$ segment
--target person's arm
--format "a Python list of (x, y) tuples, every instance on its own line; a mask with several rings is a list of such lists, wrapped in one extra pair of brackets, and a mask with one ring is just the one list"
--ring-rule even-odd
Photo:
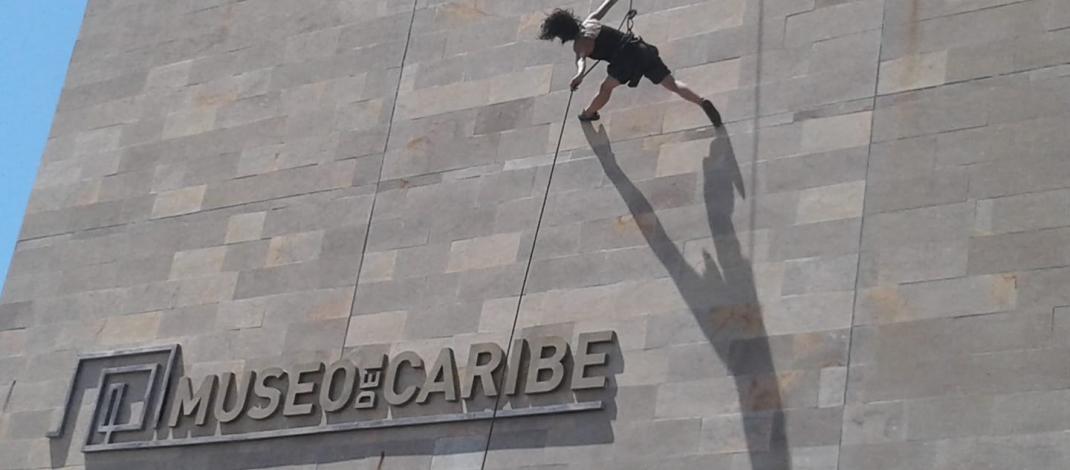
[(576, 60), (577, 72), (570, 83), (570, 87), (572, 90), (576, 90), (582, 82), (583, 80), (586, 69), (586, 56), (577, 51), (576, 54), (577, 59)]
[(604, 0), (604, 2), (593, 12), (586, 18), (589, 20), (601, 20), (615, 4), (618, 0)]

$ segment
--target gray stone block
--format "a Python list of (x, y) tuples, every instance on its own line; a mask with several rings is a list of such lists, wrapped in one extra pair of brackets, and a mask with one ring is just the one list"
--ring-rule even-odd
[(843, 255), (845, 256), (810, 258), (790, 261), (785, 264), (783, 284), (780, 291), (784, 295), (800, 294), (814, 292), (852, 290), (855, 285), (855, 277), (858, 261), (858, 255)]
[(820, 256), (834, 256), (857, 252), (860, 226), (860, 219), (842, 219), (833, 221), (791, 226), (775, 233), (771, 248), (772, 252), (771, 257), (776, 260), (787, 260)]
[(1070, 225), (1069, 217), (1063, 209), (1070, 201), (1070, 190), (1056, 190), (977, 201), (977, 224), (976, 231), (980, 234), (996, 234), (1031, 231), (1062, 227)]
[(968, 238), (972, 234), (974, 223), (974, 206), (969, 203), (959, 203), (880, 214), (875, 214), (867, 218), (862, 239), (862, 251), (869, 251), (879, 247), (883, 249), (896, 247), (911, 246), (960, 240)]
[(25, 328), (29, 325), (33, 318), (33, 306), (32, 302), (17, 302), (13, 303), (6, 303), (0, 304), (0, 331), (12, 330)]
[(1070, 229), (1060, 228), (1049, 230), (1006, 234), (972, 238), (970, 242), (969, 255), (969, 273), (981, 273), (1000, 272), (1058, 267), (1070, 264), (1070, 254), (1067, 249), (1067, 241), (1070, 237)]
[(891, 180), (876, 178), (867, 182), (866, 210), (874, 213), (964, 202), (967, 196), (968, 174), (966, 170), (961, 168), (934, 169), (929, 175), (918, 178)]
[(287, 328), (283, 350), (285, 352), (312, 351), (331, 351), (344, 345), (347, 319), (333, 319), (314, 322), (293, 323)]

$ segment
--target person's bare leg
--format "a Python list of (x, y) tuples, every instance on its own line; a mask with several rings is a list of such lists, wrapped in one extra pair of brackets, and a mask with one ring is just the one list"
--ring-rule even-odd
[(668, 75), (662, 80), (661, 85), (667, 89), (677, 94), (689, 102), (699, 105), (715, 127), (719, 128), (723, 126), (722, 118), (719, 112), (711, 101), (701, 97), (691, 89), (683, 82), (676, 81), (672, 75)]
[(600, 86), (599, 92), (592, 100), (588, 107), (583, 112), (583, 116), (590, 116), (596, 113), (608, 103), (614, 89), (622, 84), (620, 82), (610, 77), (606, 77)]
[(667, 89), (677, 94), (686, 100), (692, 103), (701, 105), (703, 99), (683, 82), (675, 80), (673, 76), (669, 75), (662, 80), (661, 85)]

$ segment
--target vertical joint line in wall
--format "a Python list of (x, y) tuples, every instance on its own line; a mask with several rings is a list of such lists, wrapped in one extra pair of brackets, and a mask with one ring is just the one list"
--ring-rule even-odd
[[(876, 71), (872, 98), (870, 128), (866, 157), (862, 212), (860, 218), (854, 288), (850, 321), (848, 329), (846, 366), (842, 397), (841, 419), (846, 410), (849, 390), (851, 382), (852, 351), (856, 316), (862, 279), (861, 267), (863, 254), (864, 228), (866, 216), (866, 210), (870, 188), (869, 183), (872, 152), (875, 130), (875, 122), (879, 92), (881, 61), (883, 54), (883, 35), (886, 19), (886, 5), (882, 5), (882, 13), (878, 52), (875, 61)], [(837, 456), (836, 469), (840, 470), (843, 453), (843, 429), (841, 429), (837, 447)]]
[(352, 322), (353, 315), (356, 304), (359, 281), (370, 236), (376, 203), (380, 187), (387, 151), (389, 147), (393, 124), (397, 109), (401, 86), (404, 75), (404, 69), (411, 40), (417, 7), (419, 0), (414, 0), (404, 48), (400, 64), (399, 71), (384, 144), (371, 204), (362, 243), (360, 260), (358, 264), (354, 282), (354, 291), (352, 295), (350, 308), (339, 351), (339, 360), (344, 356), (345, 345)]

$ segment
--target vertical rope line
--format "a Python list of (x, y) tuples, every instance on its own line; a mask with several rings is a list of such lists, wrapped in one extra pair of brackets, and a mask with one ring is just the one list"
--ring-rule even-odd
[[(870, 190), (869, 182), (872, 152), (875, 130), (875, 121), (879, 96), (880, 66), (884, 43), (883, 39), (887, 10), (887, 5), (882, 10), (882, 19), (879, 37), (879, 47), (874, 65), (877, 69), (874, 82), (869, 136), (866, 156), (865, 175), (865, 188), (863, 194), (863, 202), (858, 239), (858, 250), (856, 264), (854, 289), (850, 324), (848, 329), (846, 366), (843, 390), (843, 401), (841, 413), (845, 415), (851, 381), (852, 359), (852, 353), (856, 314), (859, 300), (859, 291), (861, 287), (861, 269), (863, 253), (864, 231), (868, 198), (867, 196)], [(836, 466), (837, 470), (841, 468), (843, 452), (843, 435), (845, 431), (841, 430), (838, 442), (837, 461)]]
[[(554, 174), (562, 145), (565, 127), (567, 123), (572, 102), (576, 91), (571, 89), (563, 116), (546, 186), (541, 204), (521, 285), (517, 300), (515, 312), (504, 357), (506, 362), (512, 353), (512, 348), (527, 283), (533, 262), (535, 250), (546, 208)], [(480, 468), (485, 469), (502, 395), (502, 383), (506, 374), (500, 374), (499, 379), (495, 381), (497, 392), (495, 398)], [(629, 22), (629, 34), (631, 31), (631, 24), (629, 20), (635, 17), (631, 14), (634, 4), (634, 0), (629, 0), (629, 12), (622, 19), (618, 29), (624, 26), (625, 22)], [(581, 77), (585, 77), (603, 61), (598, 60), (591, 67), (584, 71)]]
[[(524, 274), (516, 305), (516, 309), (504, 357), (507, 361), (511, 354), (516, 329), (529, 275), (531, 269), (538, 236), (547, 204), (554, 173), (562, 144), (564, 131), (575, 92), (570, 91), (550, 169), (547, 182), (539, 212)], [(499, 374), (499, 378), (496, 382), (497, 395), (496, 394), (482, 460), (481, 469), (485, 468), (486, 461), (489, 453), (494, 427), (502, 395), (502, 383), (506, 374)]]

